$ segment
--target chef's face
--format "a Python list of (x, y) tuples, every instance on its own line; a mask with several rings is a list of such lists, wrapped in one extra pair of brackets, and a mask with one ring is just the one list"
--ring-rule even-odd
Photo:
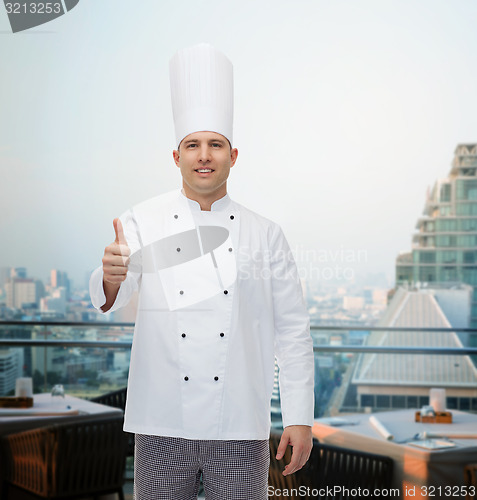
[(183, 185), (185, 193), (188, 197), (195, 196), (219, 199), (226, 195), (226, 182), (231, 168), (235, 163), (238, 153), (236, 148), (232, 149), (227, 139), (219, 133), (203, 131), (193, 133), (185, 137), (181, 142), (178, 150), (173, 150), (173, 155), (176, 165), (180, 168), (183, 179)]

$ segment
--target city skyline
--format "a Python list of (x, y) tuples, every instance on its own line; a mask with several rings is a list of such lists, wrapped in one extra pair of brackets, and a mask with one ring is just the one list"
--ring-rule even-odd
[(357, 265), (361, 274), (384, 274), (392, 287), (394, 280), (394, 263), (398, 253), (409, 249), (417, 215), (422, 213), (428, 187), (447, 175), (456, 144), (477, 141), (476, 67), (471, 62), (477, 48), (475, 29), (477, 6), (472, 2), (376, 2), (277, 2), (270, 4), (209, 1), (208, 8), (190, 1), (179, 4), (144, 1), (140, 9), (108, 0), (99, 3), (83, 0), (66, 16), (23, 33), (10, 34), (6, 12), (0, 18), (2, 60), (5, 67), (1, 85), (0, 164), (3, 181), (0, 186), (0, 238), (3, 243), (0, 266), (27, 267), (30, 275), (44, 279), (52, 268), (65, 270), (77, 284), (84, 282), (84, 273), (100, 265), (104, 247), (114, 239), (112, 220), (138, 201), (180, 187), (180, 176), (172, 161), (173, 131), (167, 62), (177, 49), (202, 41), (211, 42), (233, 61), (235, 72), (235, 137), (240, 157), (230, 176), (229, 191), (235, 200), (281, 224), (293, 250), (330, 252), (330, 257), (341, 248), (367, 257)]

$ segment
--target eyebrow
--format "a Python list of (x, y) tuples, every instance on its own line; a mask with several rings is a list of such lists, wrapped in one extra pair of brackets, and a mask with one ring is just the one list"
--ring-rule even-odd
[[(209, 143), (216, 142), (223, 144), (227, 143), (226, 142), (225, 140), (218, 138), (213, 138), (215, 139), (211, 139), (208, 141)], [(184, 144), (197, 143), (201, 142), (197, 139), (190, 139), (185, 141), (184, 140)]]

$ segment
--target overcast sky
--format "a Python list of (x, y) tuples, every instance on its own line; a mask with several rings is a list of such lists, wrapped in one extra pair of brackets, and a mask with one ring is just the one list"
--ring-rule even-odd
[(337, 251), (356, 254), (361, 272), (384, 273), (393, 285), (395, 258), (400, 251), (410, 250), (412, 233), (424, 205), (427, 187), (448, 174), (457, 143), (477, 141), (477, 3), (473, 0), (362, 0), (224, 1), (192, 0), (121, 2), (114, 0), (81, 0), (73, 10), (48, 24), (12, 35), (3, 3), (0, 7), (0, 59), (2, 63), (0, 86), (0, 266), (27, 266), (30, 275), (45, 280), (51, 267), (66, 271), (81, 285), (85, 274), (100, 264), (104, 247), (114, 239), (112, 220), (137, 202), (180, 186), (180, 175), (172, 160), (174, 138), (167, 63), (176, 50), (200, 42), (210, 42), (232, 59), (235, 75), (235, 116), (234, 139), (240, 155), (229, 180), (229, 193), (235, 200), (279, 223), (297, 253), (330, 251), (330, 260)]

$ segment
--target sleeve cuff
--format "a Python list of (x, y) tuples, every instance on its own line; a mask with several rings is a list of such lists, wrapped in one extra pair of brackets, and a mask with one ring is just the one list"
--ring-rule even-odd
[(314, 399), (313, 390), (306, 389), (301, 392), (299, 391), (295, 391), (292, 398), (287, 401), (282, 400), (281, 404), (282, 408), (282, 418), (283, 428), (292, 425), (304, 425), (313, 426), (314, 422)]
[(105, 313), (101, 310), (101, 306), (105, 304), (106, 300), (103, 287), (103, 274), (102, 267), (96, 268), (91, 275), (89, 283), (89, 288), (90, 296), (92, 304), (100, 313), (105, 314), (109, 313), (111, 310)]
[(128, 273), (126, 280), (121, 283), (115, 302), (108, 311), (104, 312), (101, 308), (106, 303), (106, 298), (103, 287), (103, 271), (101, 266), (94, 270), (90, 278), (89, 288), (92, 305), (102, 314), (109, 314), (126, 305), (136, 288), (134, 278)]

